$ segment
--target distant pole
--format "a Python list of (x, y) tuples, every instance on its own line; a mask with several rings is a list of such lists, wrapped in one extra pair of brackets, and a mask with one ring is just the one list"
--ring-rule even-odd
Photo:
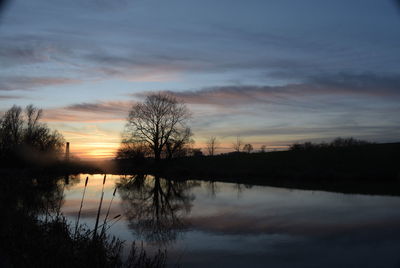
[(65, 159), (67, 161), (69, 161), (70, 157), (70, 143), (68, 142), (66, 142), (66, 146)]

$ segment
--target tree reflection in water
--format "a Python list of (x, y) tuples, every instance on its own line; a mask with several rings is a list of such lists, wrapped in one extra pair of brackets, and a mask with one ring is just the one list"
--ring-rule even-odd
[(1, 176), (0, 185), (0, 208), (3, 217), (0, 223), (0, 267), (164, 267), (166, 260), (166, 251), (159, 251), (149, 256), (143, 247), (136, 247), (133, 242), (126, 260), (122, 258), (122, 242), (118, 238), (105, 235), (101, 235), (93, 239), (93, 231), (85, 227), (71, 228), (70, 222), (64, 217), (60, 211), (64, 198), (64, 191), (79, 181), (79, 177), (70, 176), (60, 177), (30, 175), (26, 174), (16, 175), (5, 174)]
[(141, 175), (127, 177), (121, 177), (118, 187), (121, 198), (123, 201), (123, 206), (124, 212), (129, 221), (129, 227), (138, 235), (142, 237), (148, 242), (155, 243), (166, 244), (173, 241), (188, 227), (189, 223), (184, 217), (190, 213), (194, 196), (191, 192), (190, 189), (201, 184), (191, 181), (180, 181), (164, 179), (157, 176)]
[(73, 176), (59, 177), (54, 178), (50, 176), (26, 176), (14, 177), (8, 176), (6, 177), (2, 177), (0, 206), (2, 213), (22, 213), (25, 215), (35, 217), (35, 216), (46, 215), (57, 212), (62, 204), (64, 195), (64, 190), (79, 182), (79, 178)]

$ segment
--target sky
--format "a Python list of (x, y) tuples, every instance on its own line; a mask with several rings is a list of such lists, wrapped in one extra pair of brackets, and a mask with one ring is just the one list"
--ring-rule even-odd
[(219, 152), (232, 151), (231, 144), (239, 136), (246, 143), (251, 143), (256, 149), (265, 144), (268, 149), (283, 148), (295, 142), (312, 141), (328, 141), (338, 137), (352, 137), (377, 142), (395, 142), (400, 140), (400, 5), (395, 0), (343, 0), (331, 1), (309, 0), (296, 1), (288, 0), (170, 0), (166, 1), (146, 0), (9, 0), (0, 12), (0, 111), (4, 112), (14, 104), (22, 106), (31, 104), (44, 109), (44, 121), (51, 127), (59, 130), (71, 144), (71, 152), (82, 159), (99, 158), (111, 158), (119, 145), (129, 109), (150, 92), (166, 91), (185, 102), (192, 112), (191, 127), (195, 135), (196, 147), (203, 147), (208, 137), (215, 136), (220, 140)]

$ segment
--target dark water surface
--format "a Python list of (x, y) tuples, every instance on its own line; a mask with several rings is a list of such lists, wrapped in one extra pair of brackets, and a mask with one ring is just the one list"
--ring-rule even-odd
[[(169, 266), (178, 264), (184, 267), (388, 267), (400, 267), (400, 197), (345, 194), (316, 191), (297, 190), (262, 186), (252, 186), (227, 183), (213, 183), (201, 181), (170, 181), (150, 176), (129, 176), (107, 175), (101, 221), (107, 212), (114, 189), (119, 186), (111, 206), (109, 218), (122, 214), (120, 221), (111, 221), (109, 233), (125, 241), (128, 246), (133, 239), (142, 244), (151, 252), (160, 249), (167, 249)], [(90, 175), (80, 174), (65, 187), (62, 211), (73, 223), (76, 219), (79, 209), (86, 176), (90, 176), (80, 220), (92, 228), (94, 224), (102, 190), (103, 175)]]

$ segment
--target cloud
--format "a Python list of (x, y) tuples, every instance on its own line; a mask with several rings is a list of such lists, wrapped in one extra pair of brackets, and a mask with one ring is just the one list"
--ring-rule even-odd
[(116, 121), (120, 121), (125, 120), (128, 114), (129, 109), (133, 106), (133, 102), (129, 101), (104, 101), (106, 102), (88, 103), (83, 103), (75, 104), (64, 107), (52, 109), (48, 109), (45, 111), (44, 120), (51, 122), (57, 121), (62, 122), (99, 122)]
[(110, 102), (90, 103), (86, 103), (74, 104), (66, 107), (65, 109), (72, 111), (79, 111), (95, 113), (117, 114), (122, 115), (122, 114), (126, 114), (126, 111), (132, 106), (132, 102), (122, 101), (108, 101)]
[[(279, 86), (236, 85), (228, 86), (219, 86), (192, 91), (166, 91), (187, 103), (194, 104), (204, 104), (220, 106), (226, 106), (246, 104), (269, 103), (278, 103), (289, 98), (307, 98), (307, 96), (330, 96), (332, 95), (344, 97), (367, 97), (400, 98), (400, 75), (386, 76), (380, 76), (372, 74), (362, 74), (358, 75), (344, 74), (333, 75), (308, 78), (302, 83)], [(135, 96), (143, 97), (146, 93), (139, 93)]]
[(154, 54), (145, 51), (141, 51), (133, 53), (129, 52), (123, 55), (118, 55), (102, 50), (101, 51), (88, 53), (84, 55), (84, 59), (91, 65), (93, 65), (92, 72), (97, 73), (97, 75), (105, 75), (109, 77), (121, 77), (129, 81), (154, 81), (154, 77), (159, 79), (161, 76), (162, 80), (170, 80), (178, 73), (196, 70), (200, 66), (195, 60), (182, 55), (178, 51), (176, 55), (172, 50), (169, 55), (157, 54), (159, 53)]
[[(399, 121), (394, 115), (398, 113), (400, 109), (398, 102), (400, 95), (400, 76), (382, 76), (370, 74), (353, 75), (349, 74), (317, 76), (305, 79), (303, 83), (278, 86), (240, 85), (224, 86), (218, 86), (191, 91), (167, 91), (189, 105), (193, 112), (194, 117), (191, 123), (193, 129), (200, 137), (215, 135), (226, 137), (239, 134), (243, 137), (252, 137), (252, 142), (264, 143), (266, 138), (275, 144), (287, 144), (293, 142), (314, 139), (321, 139), (328, 140), (338, 136), (350, 136), (379, 141), (391, 141), (398, 137), (399, 131), (398, 125)], [(103, 101), (78, 103), (63, 107), (46, 110), (44, 119), (49, 122), (121, 122), (121, 127), (135, 101), (126, 101)], [(137, 98), (143, 98), (151, 92), (141, 92), (130, 94)]]
[[(74, 72), (77, 76), (84, 73), (88, 79), (95, 78), (106, 79), (118, 77), (132, 81), (162, 81), (173, 71), (192, 75), (219, 74), (224, 79), (229, 76), (245, 80), (264, 74), (266, 76), (255, 80), (271, 78), (299, 80), (306, 75), (323, 71), (348, 69), (355, 70), (376, 70), (385, 62), (385, 71), (393, 70), (391, 62), (396, 62), (397, 47), (391, 51), (387, 49), (388, 45), (396, 44), (396, 40), (389, 34), (373, 46), (365, 41), (370, 35), (354, 35), (351, 42), (345, 38), (338, 40), (334, 32), (312, 27), (303, 21), (298, 24), (317, 31), (311, 35), (299, 34), (290, 29), (286, 31), (275, 29), (272, 25), (267, 27), (253, 27), (253, 24), (241, 23), (241, 19), (252, 21), (255, 15), (264, 20), (264, 13), (260, 14), (258, 8), (254, 9), (255, 13), (250, 18), (239, 16), (236, 24), (224, 16), (218, 16), (227, 11), (223, 5), (208, 2), (197, 7), (212, 10), (211, 14), (193, 13), (195, 3), (184, 3), (191, 9), (171, 9), (177, 16), (172, 15), (168, 12), (159, 12), (165, 8), (181, 7), (183, 3), (173, 2), (163, 7), (144, 1), (73, 0), (66, 3), (41, 1), (36, 5), (20, 4), (14, 15), (14, 20), (28, 27), (18, 26), (12, 20), (7, 26), (11, 26), (9, 32), (4, 31), (0, 45), (0, 62), (7, 66), (37, 63), (41, 65), (54, 62), (70, 65), (59, 70), (51, 69), (52, 74), (60, 76), (61, 72)], [(148, 73), (164, 72), (164, 79), (149, 77)], [(241, 15), (242, 8), (255, 8), (245, 4), (234, 6)], [(182, 17), (200, 21), (182, 24)], [(31, 12), (22, 12), (29, 8)], [(107, 11), (102, 13), (98, 8)], [(103, 29), (107, 29), (106, 37)], [(285, 30), (285, 24), (280, 24)]]
[[(394, 138), (400, 137), (400, 128), (394, 125), (381, 126), (371, 125), (362, 126), (355, 124), (351, 125), (344, 122), (333, 125), (330, 121), (328, 126), (322, 122), (317, 126), (299, 127), (294, 124), (286, 127), (272, 126), (262, 126), (264, 125), (253, 126), (249, 128), (238, 128), (234, 125), (230, 128), (216, 128), (200, 130), (195, 133), (202, 134), (205, 136), (212, 136), (211, 131), (217, 131), (219, 136), (226, 137), (238, 136), (250, 138), (253, 144), (262, 143), (263, 137), (267, 137), (275, 142), (270, 141), (269, 144), (287, 145), (295, 142), (316, 141), (329, 141), (339, 136), (356, 136), (357, 138), (374, 141), (379, 137), (379, 141), (393, 141)], [(261, 139), (260, 141), (256, 139)]]
[(47, 57), (38, 49), (34, 47), (24, 46), (26, 47), (20, 47), (17, 45), (13, 47), (6, 46), (2, 45), (4, 46), (1, 46), (0, 54), (0, 58), (2, 61), (2, 66), (5, 63), (12, 65), (14, 65), (20, 63), (26, 64), (33, 63), (43, 62), (46, 61)]
[(13, 95), (0, 95), (0, 100), (16, 99), (21, 99), (25, 97)]
[(356, 74), (340, 73), (336, 75), (321, 75), (308, 79), (308, 83), (316, 85), (319, 88), (334, 91), (331, 93), (336, 94), (365, 95), (375, 96), (396, 97), (400, 97), (400, 74), (390, 75), (379, 75), (370, 73)]
[[(299, 141), (320, 139), (329, 140), (339, 136), (351, 136), (374, 141), (394, 141), (399, 138), (400, 129), (398, 125), (400, 121), (395, 115), (400, 111), (400, 75), (388, 75), (384, 76), (366, 73), (360, 74), (352, 74), (341, 73), (332, 75), (323, 75), (306, 78), (301, 83), (276, 86), (264, 85), (237, 85), (208, 87), (196, 90), (178, 91), (165, 91), (187, 103), (194, 112), (192, 126), (195, 133), (203, 137), (216, 135), (225, 137), (239, 135), (243, 137), (251, 137), (252, 141), (261, 143), (266, 141), (284, 144)], [(142, 92), (131, 94), (137, 98), (142, 98), (152, 92)]]
[[(80, 75), (82, 72), (89, 76), (97, 78), (112, 77), (139, 77), (154, 72), (168, 74), (180, 72), (203, 73), (224, 73), (228, 71), (235, 72), (239, 70), (251, 70), (257, 72), (275, 71), (277, 73), (283, 69), (292, 68), (304, 70), (305, 68), (315, 70), (315, 63), (305, 62), (299, 59), (283, 59), (269, 55), (248, 55), (246, 46), (248, 38), (248, 33), (231, 31), (226, 29), (218, 29), (210, 32), (196, 29), (190, 31), (181, 29), (178, 33), (168, 31), (155, 34), (151, 32), (145, 35), (150, 41), (143, 42), (139, 39), (132, 39), (127, 38), (123, 45), (118, 47), (119, 51), (112, 49), (105, 44), (87, 44), (80, 35), (87, 36), (76, 29), (71, 31), (59, 29), (55, 32), (50, 30), (45, 34), (23, 34), (7, 36), (7, 42), (0, 43), (0, 61), (2, 66), (8, 67), (31, 64), (61, 63), (67, 66), (68, 70)], [(253, 41), (262, 39), (261, 45), (267, 42), (281, 46), (286, 39), (275, 35), (260, 36), (256, 34), (251, 34)], [(224, 42), (239, 41), (238, 49), (244, 53), (239, 53), (231, 48), (219, 48), (219, 40)], [(206, 44), (206, 48), (196, 46), (197, 40), (216, 40)], [(163, 46), (154, 46), (160, 42), (160, 38), (164, 41)], [(171, 39), (172, 33), (180, 42), (176, 42)], [(134, 51), (129, 47), (135, 46)], [(221, 37), (215, 39), (216, 35)]]
[(2, 77), (0, 83), (0, 91), (26, 90), (30, 89), (43, 87), (57, 85), (72, 84), (81, 82), (80, 80), (64, 77), (42, 77), (20, 76), (11, 76), (7, 77)]
[(62, 40), (50, 35), (46, 36), (42, 34), (11, 33), (2, 37), (0, 44), (0, 66), (5, 69), (20, 65), (35, 64), (41, 64), (53, 61), (63, 57), (71, 57), (74, 53), (73, 49), (71, 49), (69, 44)]
[(81, 10), (92, 12), (95, 11), (99, 12), (104, 11), (117, 11), (121, 9), (124, 9), (128, 7), (132, 4), (131, 1), (127, 0), (116, 0), (112, 1), (104, 0), (70, 0), (67, 4), (62, 1), (57, 1), (59, 5), (62, 2), (63, 5), (69, 5), (70, 7), (77, 8)]

